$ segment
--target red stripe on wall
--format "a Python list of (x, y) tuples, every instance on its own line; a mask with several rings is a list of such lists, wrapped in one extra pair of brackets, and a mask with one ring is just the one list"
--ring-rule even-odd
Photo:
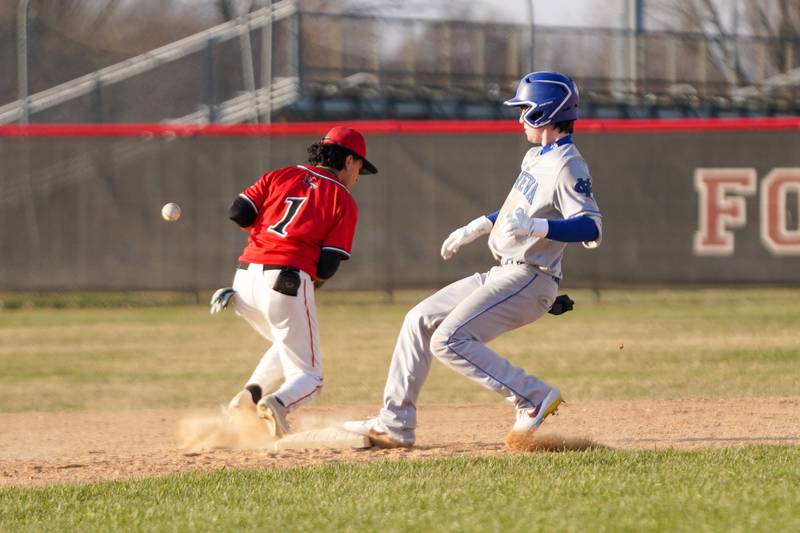
[[(229, 136), (263, 136), (322, 135), (335, 125), (347, 125), (368, 134), (463, 134), (520, 133), (522, 128), (515, 119), (503, 120), (471, 120), (457, 121), (435, 120), (405, 121), (391, 120), (279, 123), (269, 125), (243, 124), (228, 125), (214, 124), (203, 125), (147, 124), (58, 124), (0, 125), (0, 137), (156, 137)], [(709, 119), (667, 119), (659, 120), (629, 119), (600, 120), (592, 119), (579, 120), (576, 124), (576, 132), (605, 133), (653, 132), (744, 131), (800, 129), (800, 117), (760, 117), (755, 118)]]
[(682, 132), (705, 131), (769, 130), (800, 129), (800, 117), (755, 117), (753, 118), (710, 119), (676, 119), (662, 120), (646, 119), (618, 120), (579, 120), (576, 124), (576, 130), (592, 132)]

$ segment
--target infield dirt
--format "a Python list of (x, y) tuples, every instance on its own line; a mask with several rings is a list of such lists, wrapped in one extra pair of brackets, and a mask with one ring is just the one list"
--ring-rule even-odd
[[(417, 446), (411, 449), (381, 450), (300, 450), (273, 451), (268, 439), (255, 445), (253, 440), (216, 442), (220, 445), (239, 446), (245, 449), (218, 448), (180, 449), (179, 427), (187, 420), (215, 420), (220, 410), (171, 410), (22, 413), (0, 415), (0, 486), (27, 486), (60, 483), (142, 478), (180, 472), (234, 468), (283, 468), (334, 462), (362, 462), (385, 459), (412, 459), (438, 457), (511, 454), (502, 443), (513, 421), (513, 411), (509, 406), (499, 405), (433, 405), (420, 407)], [(800, 397), (678, 400), (588, 401), (566, 405), (540, 429), (540, 435), (550, 442), (589, 442), (619, 450), (743, 446), (749, 444), (800, 444)], [(344, 420), (375, 415), (376, 406), (351, 406), (343, 407), (308, 407), (289, 418), (295, 428), (334, 426)], [(213, 438), (204, 445), (214, 446)]]

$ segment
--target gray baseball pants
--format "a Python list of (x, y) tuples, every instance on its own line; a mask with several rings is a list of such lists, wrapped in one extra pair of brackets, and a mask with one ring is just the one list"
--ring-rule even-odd
[(557, 293), (558, 282), (532, 265), (509, 264), (492, 268), (489, 272), (468, 277), (452, 283), (420, 303), (407, 313), (395, 347), (384, 393), (384, 405), (378, 418), (392, 431), (413, 438), (416, 425), (416, 402), (429, 372), (433, 355), (457, 372), (505, 397), (519, 409), (538, 405), (552, 388), (486, 347), (487, 343), (499, 335), (535, 321), (549, 310)]

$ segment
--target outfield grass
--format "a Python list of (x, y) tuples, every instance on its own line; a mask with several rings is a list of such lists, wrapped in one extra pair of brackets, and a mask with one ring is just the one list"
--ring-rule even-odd
[(226, 471), (173, 476), (139, 481), (98, 483), (89, 485), (0, 490), (0, 531), (235, 531), (633, 531), (800, 531), (800, 447), (750, 447), (742, 449), (693, 451), (585, 452), (403, 462), (387, 461), (362, 465), (339, 464), (283, 470)]
[[(603, 399), (771, 396), (797, 395), (800, 384), (800, 289), (747, 290), (621, 291), (569, 291), (577, 302), (575, 311), (560, 317), (547, 316), (537, 323), (497, 338), (491, 345), (519, 365), (560, 387), (569, 400)], [(225, 402), (239, 389), (268, 345), (231, 311), (211, 318), (205, 305), (174, 305), (193, 298), (182, 295), (152, 295), (104, 296), (103, 307), (92, 307), (91, 297), (53, 296), (31, 301), (20, 299), (0, 313), (0, 411), (125, 409), (172, 407), (211, 407)], [(427, 294), (422, 292), (401, 292), (391, 302), (382, 294), (345, 294), (320, 291), (319, 309), (326, 387), (316, 404), (379, 404), (396, 334), (406, 311)], [(421, 398), (426, 403), (496, 403), (497, 397), (436, 363)]]

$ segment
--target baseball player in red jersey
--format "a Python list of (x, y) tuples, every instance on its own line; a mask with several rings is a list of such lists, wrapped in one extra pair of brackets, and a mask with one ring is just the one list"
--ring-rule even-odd
[[(357, 205), (349, 190), (358, 182), (359, 174), (374, 174), (378, 170), (366, 158), (366, 145), (361, 132), (345, 127), (334, 127), (322, 140), (308, 147), (309, 164), (283, 168), (267, 173), (236, 198), (230, 209), (230, 218), (249, 232), (248, 243), (240, 257), (232, 288), (219, 289), (211, 298), (211, 314), (219, 313), (232, 299), (236, 313), (273, 344), (263, 356), (242, 391), (231, 400), (229, 407), (233, 409), (252, 409), (266, 421), (273, 435), (279, 437), (289, 432), (286, 415), (315, 397), (322, 388), (321, 354), (314, 296), (314, 290), (335, 273), (341, 260), (349, 259), (358, 216)], [(265, 392), (282, 380), (280, 387), (269, 395)]]

